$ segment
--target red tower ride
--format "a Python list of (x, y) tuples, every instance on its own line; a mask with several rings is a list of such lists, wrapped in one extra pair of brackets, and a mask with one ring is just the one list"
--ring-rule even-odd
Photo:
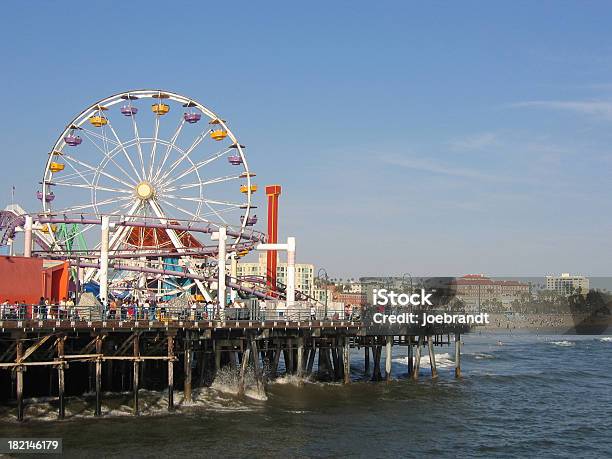
[[(267, 208), (268, 218), (267, 243), (278, 243), (278, 198), (281, 193), (281, 185), (268, 185), (265, 189), (268, 200)], [(277, 251), (269, 250), (267, 253), (266, 276), (266, 283), (268, 290), (272, 291), (276, 290), (277, 264)]]

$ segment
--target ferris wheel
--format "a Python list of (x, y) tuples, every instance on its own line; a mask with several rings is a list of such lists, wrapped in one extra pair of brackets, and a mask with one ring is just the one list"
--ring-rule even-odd
[[(162, 90), (134, 90), (113, 95), (90, 105), (70, 122), (52, 147), (45, 165), (41, 189), (36, 193), (45, 215), (109, 215), (127, 221), (155, 222), (159, 224), (198, 223), (215, 227), (224, 226), (232, 229), (232, 239), (228, 241), (229, 249), (242, 250), (240, 240), (257, 221), (256, 215), (251, 215), (253, 195), (257, 190), (248, 167), (244, 149), (225, 121), (203, 105), (189, 97)], [(145, 225), (125, 226), (112, 235), (109, 251), (130, 250), (137, 254), (159, 251), (177, 252), (204, 247), (204, 243), (187, 230), (161, 229)], [(55, 252), (68, 251), (74, 240), (88, 240), (95, 249), (96, 232), (93, 224), (73, 225), (70, 231), (48, 222), (40, 229)]]

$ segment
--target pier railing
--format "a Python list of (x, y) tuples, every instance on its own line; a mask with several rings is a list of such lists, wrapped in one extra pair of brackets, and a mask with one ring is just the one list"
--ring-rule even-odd
[(125, 305), (115, 309), (96, 306), (75, 306), (26, 304), (12, 305), (0, 305), (0, 321), (96, 321), (203, 321), (212, 320), (235, 321), (287, 321), (298, 322), (307, 321), (338, 320), (358, 322), (360, 318), (358, 314), (346, 311), (328, 311), (327, 317), (322, 311), (303, 306), (279, 309), (267, 310), (254, 307), (248, 308), (241, 308), (227, 307), (222, 311), (218, 306), (201, 304), (188, 307), (173, 306), (161, 303), (150, 307)]

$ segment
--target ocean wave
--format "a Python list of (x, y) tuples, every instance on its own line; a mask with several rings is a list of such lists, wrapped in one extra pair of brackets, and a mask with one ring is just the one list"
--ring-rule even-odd
[(495, 359), (496, 357), (495, 355), (491, 354), (484, 353), (480, 353), (476, 352), (477, 353), (467, 354), (468, 355), (472, 356), (477, 360), (484, 360)]
[[(454, 366), (454, 361), (448, 353), (442, 353), (440, 354), (435, 354), (436, 364), (436, 368), (443, 368), (450, 367)], [(429, 361), (429, 357), (427, 354), (421, 356), (420, 363), (421, 368), (429, 367), (430, 363)], [(402, 357), (400, 358), (396, 358), (392, 360), (393, 362), (408, 366), (409, 361), (407, 357)]]
[(310, 377), (298, 377), (297, 375), (287, 374), (274, 379), (271, 382), (271, 384), (282, 385), (291, 385), (298, 386), (302, 385), (306, 382), (312, 382)]
[(564, 341), (552, 341), (548, 343), (550, 344), (562, 347), (570, 347), (575, 346), (576, 343), (572, 341), (562, 340)]
[[(174, 390), (175, 414), (201, 409), (217, 412), (238, 412), (253, 411), (258, 409), (258, 405), (250, 403), (244, 399), (226, 394), (234, 389), (219, 384), (218, 387), (226, 390), (220, 390), (208, 387), (196, 388), (192, 391), (192, 402), (185, 402), (184, 391)], [(25, 410), (25, 417), (28, 422), (44, 422), (58, 420), (57, 397), (32, 397), (24, 400)], [(113, 393), (105, 392), (102, 398), (102, 416), (106, 418), (133, 416), (132, 392)], [(140, 389), (139, 394), (139, 411), (141, 416), (156, 416), (168, 414), (168, 391), (160, 391)], [(82, 396), (71, 396), (66, 398), (66, 404), (65, 413), (67, 421), (93, 417), (95, 408), (92, 397)], [(2, 406), (0, 410), (0, 419), (9, 422), (17, 422), (16, 411), (15, 407)], [(246, 386), (244, 394), (246, 398), (262, 400), (257, 387)]]
[(604, 342), (612, 342), (612, 337), (602, 337), (604, 338), (600, 338), (599, 341)]

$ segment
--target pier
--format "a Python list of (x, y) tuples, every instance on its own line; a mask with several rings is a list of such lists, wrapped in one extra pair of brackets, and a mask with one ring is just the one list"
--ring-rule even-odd
[(175, 409), (174, 389), (182, 386), (185, 404), (192, 402), (192, 388), (210, 386), (217, 373), (226, 367), (237, 373), (239, 384), (238, 396), (244, 396), (247, 372), (252, 372), (258, 391), (264, 393), (267, 382), (283, 374), (347, 384), (351, 384), (351, 356), (358, 352), (364, 352), (363, 376), (358, 380), (390, 381), (392, 370), (392, 347), (405, 346), (409, 357), (407, 378), (419, 379), (421, 355), (428, 353), (432, 379), (438, 377), (434, 347), (453, 345), (455, 350), (455, 377), (461, 377), (461, 329), (445, 327), (431, 328), (416, 334), (405, 328), (400, 335), (372, 335), (360, 320), (299, 320), (279, 318), (272, 320), (175, 320), (171, 319), (127, 321), (113, 320), (5, 320), (0, 322), (0, 395), (2, 403), (14, 404), (18, 421), (27, 418), (27, 398), (41, 395), (57, 397), (58, 420), (65, 417), (67, 395), (78, 395), (95, 392), (95, 416), (102, 416), (102, 393), (133, 391), (133, 415), (140, 415), (139, 391), (143, 388), (168, 392), (168, 412)]

